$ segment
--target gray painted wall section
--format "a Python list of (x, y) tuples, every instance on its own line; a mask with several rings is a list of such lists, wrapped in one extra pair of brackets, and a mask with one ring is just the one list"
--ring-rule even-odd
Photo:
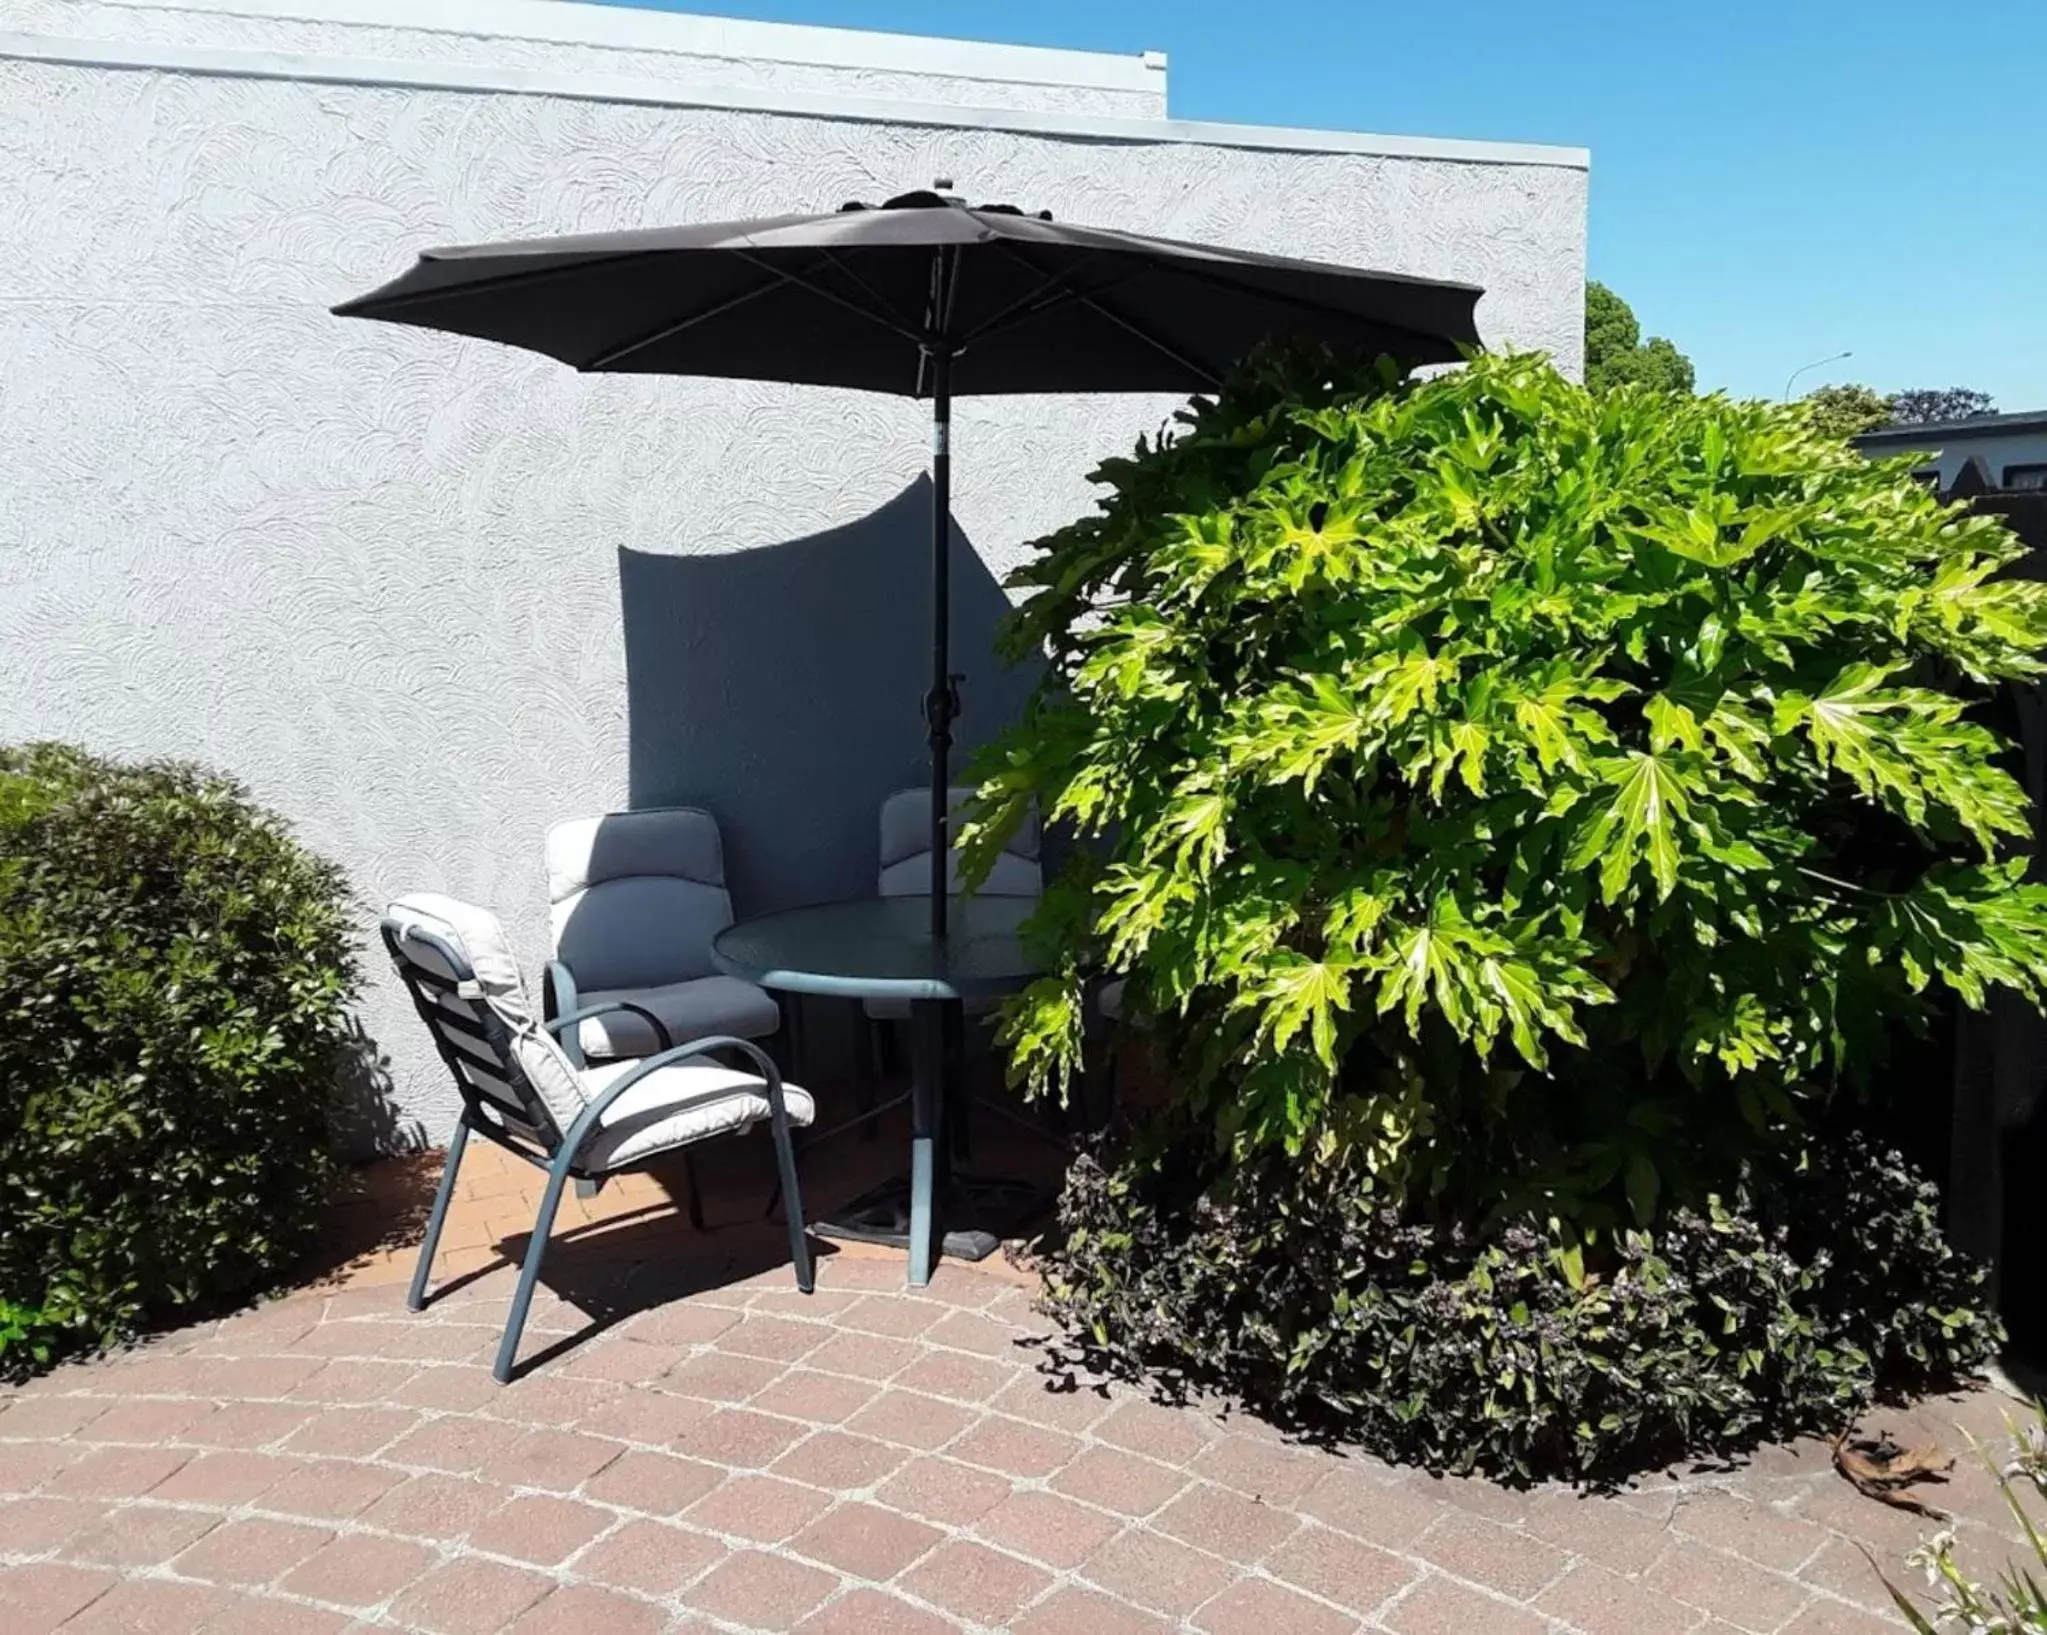
[[(548, 361), (458, 339), (328, 318), (326, 305), (396, 273), (422, 244), (827, 207), (952, 175), (972, 196), (1023, 201), (1069, 218), (1480, 282), (1485, 335), (1579, 365), (1586, 178), (1583, 168), (1052, 135), (544, 97), (0, 62), (0, 674), (0, 738), (61, 737), (117, 754), (194, 757), (235, 773), (350, 872), (365, 914), (406, 888), (442, 889), (497, 906), (529, 961), (545, 951), (541, 835), (556, 820), (637, 801), (689, 798), (723, 815), (740, 910), (871, 888), (875, 794), (917, 777), (924, 604), (914, 494), (929, 434), (919, 405), (865, 396), (718, 382), (577, 376)], [(1171, 411), (1162, 399), (1053, 399), (962, 404), (954, 431), (970, 736), (988, 731), (1023, 683), (995, 675), (983, 638), (1002, 602), (994, 580), (1090, 501), (1086, 471)], [(401, 1120), (438, 1138), (457, 1107), (423, 1034), (373, 958), (364, 1024), (384, 1049)]]

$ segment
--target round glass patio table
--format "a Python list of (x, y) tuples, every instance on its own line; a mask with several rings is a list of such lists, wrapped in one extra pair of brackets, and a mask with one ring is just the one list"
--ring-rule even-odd
[[(941, 1134), (949, 1102), (947, 1032), (958, 1025), (962, 1001), (998, 996), (1026, 985), (1042, 968), (1023, 946), (1020, 929), (1039, 904), (1031, 897), (959, 896), (948, 899), (948, 934), (941, 941), (930, 934), (930, 900), (921, 896), (849, 900), (790, 909), (735, 923), (714, 937), (710, 954), (720, 972), (772, 989), (824, 996), (909, 1002), (912, 1023), (911, 1170), (901, 1188), (907, 1192), (909, 1281), (914, 1287), (929, 1283), (940, 1216), (966, 1183), (950, 1176)], [(993, 1182), (987, 1185), (1016, 1188), (1019, 1183)]]

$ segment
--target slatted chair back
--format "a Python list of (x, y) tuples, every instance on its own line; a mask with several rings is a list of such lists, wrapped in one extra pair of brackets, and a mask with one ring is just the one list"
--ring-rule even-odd
[(473, 1127), (486, 1134), (507, 1134), (552, 1156), (588, 1100), (580, 1078), (556, 1042), (536, 1020), (501, 925), (488, 911), (439, 894), (423, 893), (402, 898), (389, 906), (380, 927), (385, 945), (460, 1092)]

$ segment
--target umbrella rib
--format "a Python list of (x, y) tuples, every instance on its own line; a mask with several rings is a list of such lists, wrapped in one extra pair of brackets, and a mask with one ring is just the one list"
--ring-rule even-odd
[[(1221, 383), (1213, 370), (1191, 358), (1174, 346), (1087, 292), (1076, 292), (1072, 298), (1108, 320), (1213, 387)], [(1048, 283), (1052, 282), (1034, 260), (1008, 240), (997, 240), (1003, 250)], [(1145, 258), (1148, 266), (1156, 269), (1157, 263)]]
[(1236, 293), (1326, 317), (1336, 317), (1437, 344), (1452, 342), (1452, 337), (1439, 332), (1423, 330), (1388, 318), (1351, 312), (1344, 308), (1271, 288), (1247, 286), (1223, 274), (1189, 264), (1160, 262), (1155, 264), (1162, 271), (1231, 290)]
[[(1049, 281), (1004, 307), (961, 337), (959, 343), (962, 348), (1024, 322), (1062, 303), (1076, 298), (1073, 287), (1079, 275), (1075, 272)], [(1135, 276), (1137, 269), (1133, 268), (1104, 283), (1091, 292), (1098, 295)]]
[[(380, 296), (375, 292), (341, 304), (334, 309), (338, 315), (380, 317), (387, 311), (470, 297), (479, 292), (548, 281), (667, 252), (658, 250), (641, 250), (589, 257), (545, 267), (519, 269), (440, 286), (433, 289)], [(431, 258), (422, 255), (422, 265)]]
[(918, 332), (899, 321), (890, 313), (878, 312), (820, 284), (800, 273), (780, 268), (752, 251), (738, 251), (741, 258), (782, 280), (796, 285), (812, 294), (829, 301), (907, 340), (921, 344), (923, 338)]
[(740, 251), (738, 257), (769, 276), (769, 280), (686, 317), (665, 324), (630, 341), (611, 347), (579, 366), (584, 371), (603, 370), (622, 360), (789, 284), (836, 303), (885, 327), (896, 328), (888, 320), (789, 270), (778, 267), (749, 252)]

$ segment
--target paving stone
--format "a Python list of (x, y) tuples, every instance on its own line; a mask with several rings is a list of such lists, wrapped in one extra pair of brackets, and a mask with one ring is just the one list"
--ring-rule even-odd
[(514, 1635), (609, 1635), (656, 1635), (668, 1626), (668, 1615), (661, 1609), (596, 1586), (579, 1584), (558, 1587), (511, 1625)]
[(700, 1400), (649, 1389), (635, 1389), (623, 1393), (578, 1422), (578, 1428), (590, 1434), (630, 1443), (665, 1447), (675, 1445), (694, 1427), (716, 1411), (713, 1405)]
[(343, 1635), (344, 1631), (360, 1631), (362, 1627), (354, 1616), (250, 1592), (243, 1593), (210, 1618), (204, 1627), (204, 1635)]
[(1255, 1439), (1239, 1434), (1228, 1434), (1211, 1443), (1189, 1464), (1190, 1473), (1270, 1505), (1292, 1505), (1321, 1480), (1326, 1470), (1326, 1459), (1309, 1449)]
[(114, 1405), (103, 1398), (42, 1395), (14, 1398), (0, 1416), (0, 1440), (41, 1440), (74, 1436)]
[(492, 1461), (489, 1474), (497, 1482), (566, 1492), (577, 1489), (623, 1453), (622, 1443), (577, 1432), (550, 1429), (526, 1431), (499, 1459)]
[(877, 1402), (879, 1387), (868, 1382), (799, 1367), (781, 1375), (750, 1399), (750, 1406), (757, 1410), (814, 1425), (840, 1425)]
[(108, 1571), (55, 1563), (0, 1566), (0, 1626), (13, 1635), (42, 1635), (63, 1623), (115, 1585), (116, 1577)]
[(1690, 1496), (1677, 1510), (1671, 1525), (1678, 1532), (1772, 1570), (1791, 1572), (1816, 1555), (1826, 1541), (1825, 1531), (1816, 1526), (1731, 1493), (1708, 1491)]
[(984, 1539), (1004, 1549), (1059, 1568), (1078, 1567), (1122, 1528), (1121, 1518), (1051, 1493), (1032, 1490), (1015, 1491), (977, 1522), (975, 1531)]
[(836, 1327), (904, 1339), (913, 1339), (923, 1335), (946, 1314), (946, 1308), (934, 1301), (899, 1299), (893, 1292), (861, 1296), (833, 1320)]
[(1079, 1569), (1081, 1576), (1110, 1594), (1177, 1618), (1185, 1617), (1225, 1588), (1235, 1574), (1227, 1564), (1165, 1536), (1135, 1527), (1111, 1540)]
[(469, 1542), (472, 1548), (544, 1566), (556, 1566), (613, 1525), (614, 1513), (596, 1506), (565, 1498), (529, 1495), (515, 1498), (478, 1522), (470, 1531)]
[(1582, 1556), (1624, 1575), (1638, 1575), (1659, 1557), (1670, 1538), (1661, 1522), (1606, 1498), (1565, 1491), (1546, 1491), (1528, 1495), (1522, 1514), (1528, 1531), (1567, 1553)]
[(1349, 1635), (1358, 1628), (1355, 1616), (1339, 1612), (1278, 1583), (1258, 1578), (1240, 1578), (1198, 1611), (1191, 1622), (1208, 1635), (1271, 1635), (1280, 1630), (1289, 1635)]
[(660, 1388), (671, 1393), (699, 1398), (707, 1401), (734, 1404), (748, 1400), (783, 1371), (779, 1366), (762, 1364), (761, 1360), (711, 1351), (684, 1359), (660, 1379)]
[(279, 1445), (279, 1452), (366, 1458), (397, 1439), (419, 1423), (419, 1414), (408, 1410), (361, 1407), (326, 1409), (286, 1436)]
[(747, 1470), (765, 1470), (810, 1432), (810, 1427), (800, 1422), (741, 1409), (726, 1409), (715, 1413), (683, 1433), (676, 1443), (678, 1450), (699, 1459)]
[(426, 1472), (404, 1480), (361, 1512), (361, 1521), (387, 1531), (442, 1541), (460, 1538), (504, 1501), (503, 1490), (491, 1482)]
[(882, 1388), (845, 1422), (848, 1430), (916, 1449), (935, 1451), (952, 1441), (981, 1417), (979, 1410), (923, 1394), (892, 1388)]
[[(1163, 1618), (1089, 1589), (1062, 1588), (1021, 1614), (1012, 1627), (1012, 1635), (1114, 1635), (1169, 1635), (1176, 1626)], [(1262, 1635), (1286, 1635), (1282, 1630), (1266, 1630)]]
[(218, 1588), (151, 1578), (131, 1578), (122, 1580), (93, 1601), (63, 1626), (66, 1635), (171, 1635), (200, 1629), (232, 1602), (229, 1593)]
[(1264, 1566), (1275, 1578), (1367, 1616), (1418, 1577), (1420, 1569), (1392, 1554), (1325, 1527), (1310, 1525), (1302, 1527), (1267, 1556)]
[(284, 1403), (234, 1402), (223, 1405), (188, 1430), (184, 1440), (205, 1448), (252, 1450), (275, 1445), (318, 1415), (323, 1410)]
[[(64, 1548), (67, 1558), (83, 1562), (130, 1568), (162, 1566), (221, 1522), (218, 1515), (198, 1510), (131, 1504), (114, 1511), (97, 1524), (73, 1536)], [(0, 1548), (9, 1542), (0, 1535)]]
[(680, 1513), (726, 1479), (726, 1473), (715, 1466), (677, 1455), (628, 1450), (586, 1482), (581, 1491), (590, 1499), (655, 1516), (670, 1516)]
[(1082, 1450), (1080, 1440), (1067, 1434), (1011, 1420), (986, 1417), (946, 1446), (946, 1455), (960, 1461), (1027, 1478), (1044, 1478), (1071, 1461)]
[[(864, 1586), (827, 1602), (796, 1626), (797, 1635), (954, 1635), (959, 1626), (951, 1619), (934, 1614), (895, 1596)], [(1084, 1626), (1074, 1626), (1069, 1635), (1083, 1635)], [(1084, 1635), (1110, 1635), (1087, 1628)]]
[(943, 1457), (927, 1456), (914, 1459), (875, 1491), (875, 1502), (946, 1526), (965, 1526), (984, 1515), (1011, 1492), (1014, 1484), (1007, 1478), (972, 1468)]
[(1194, 1415), (1150, 1401), (1129, 1401), (1119, 1405), (1093, 1427), (1093, 1434), (1098, 1440), (1126, 1448), (1175, 1467), (1189, 1466), (1217, 1434)]
[(922, 1354), (891, 1379), (891, 1386), (972, 1405), (985, 1405), (1008, 1384), (1014, 1374), (1013, 1365), (971, 1355), (932, 1351)]
[(885, 1381), (900, 1373), (924, 1354), (917, 1343), (882, 1336), (850, 1332), (835, 1333), (804, 1358), (805, 1364), (814, 1369), (876, 1381)]
[(384, 1450), (380, 1458), (389, 1464), (469, 1474), (490, 1466), (495, 1467), (523, 1433), (514, 1425), (466, 1414), (451, 1414), (425, 1423)]
[(261, 1508), (281, 1514), (327, 1520), (342, 1520), (356, 1517), (406, 1479), (404, 1472), (383, 1467), (342, 1461), (330, 1461), (313, 1464), (302, 1464), (261, 1493)]
[(1781, 1628), (1781, 1635), (1896, 1635), (1902, 1623), (1896, 1613), (1882, 1615), (1838, 1601), (1815, 1599)]
[(1294, 1514), (1226, 1490), (1203, 1484), (1194, 1487), (1161, 1510), (1151, 1523), (1156, 1529), (1226, 1559), (1248, 1565), (1256, 1562), (1294, 1531), (1299, 1524)]
[(146, 1399), (116, 1402), (73, 1434), (76, 1440), (89, 1443), (168, 1444), (186, 1440), (185, 1433), (198, 1422), (211, 1416), (216, 1406), (211, 1402), (180, 1399)]
[(900, 1585), (906, 1592), (977, 1624), (1001, 1627), (1052, 1583), (1050, 1573), (975, 1542), (950, 1541), (901, 1576)]
[(989, 1406), (997, 1412), (1074, 1434), (1083, 1433), (1114, 1410), (1116, 1403), (1104, 1394), (1085, 1386), (1064, 1389), (1053, 1380), (1035, 1371), (1013, 1381), (989, 1400)]
[(323, 1528), (258, 1518), (226, 1520), (177, 1557), (172, 1568), (181, 1576), (229, 1586), (259, 1586), (268, 1584), (312, 1555), (336, 1535)]
[(1452, 1511), (1440, 1517), (1412, 1548), (1424, 1559), (1454, 1575), (1487, 1586), (1524, 1601), (1535, 1596), (1564, 1570), (1568, 1559), (1560, 1550), (1517, 1530), (1459, 1511)]
[(1576, 1563), (1533, 1603), (1535, 1609), (1565, 1622), (1584, 1635), (1685, 1635), (1698, 1621), (1698, 1612), (1644, 1585), (1591, 1562)]
[(1151, 1515), (1190, 1484), (1184, 1472), (1113, 1447), (1086, 1447), (1070, 1464), (1050, 1478), (1050, 1487), (1062, 1494), (1132, 1517)]
[(716, 1540), (681, 1527), (657, 1521), (633, 1521), (589, 1547), (577, 1560), (575, 1572), (583, 1578), (652, 1596), (668, 1596), (728, 1553)]
[(792, 1539), (787, 1548), (794, 1553), (824, 1563), (855, 1578), (884, 1583), (935, 1546), (946, 1536), (935, 1528), (879, 1506), (855, 1501), (834, 1507)]
[(43, 1495), (31, 1495), (0, 1500), (0, 1554), (35, 1556), (57, 1549), (69, 1539), (97, 1528), (113, 1507), (104, 1501), (60, 1498)]
[(138, 1497), (160, 1484), (192, 1459), (192, 1453), (185, 1449), (142, 1447), (95, 1447), (51, 1475), (44, 1484), (44, 1492), (59, 1496), (121, 1500)]
[(1378, 1622), (1393, 1635), (1518, 1635), (1547, 1635), (1548, 1626), (1544, 1618), (1432, 1574), (1391, 1608), (1381, 1613)]
[(832, 1490), (846, 1492), (869, 1489), (905, 1464), (913, 1455), (907, 1450), (881, 1441), (831, 1430), (821, 1430), (800, 1441), (770, 1467), (774, 1474)]
[(279, 1587), (292, 1594), (339, 1605), (365, 1608), (382, 1604), (417, 1580), (437, 1559), (422, 1545), (362, 1532), (333, 1539), (283, 1576)]
[(1644, 1583), (1664, 1594), (1748, 1630), (1773, 1631), (1791, 1617), (1807, 1598), (1808, 1592), (1794, 1580), (1722, 1552), (1676, 1540), (1643, 1576)]
[(398, 1598), (389, 1611), (401, 1627), (427, 1631), (432, 1635), (488, 1635), (514, 1621), (554, 1587), (552, 1580), (527, 1570), (476, 1558), (463, 1558), (438, 1566)]
[(686, 1522), (703, 1530), (736, 1536), (762, 1543), (777, 1543), (794, 1535), (823, 1512), (831, 1501), (823, 1495), (779, 1478), (747, 1475), (730, 1479), (685, 1512)]
[(757, 1358), (785, 1364), (797, 1361), (829, 1340), (835, 1330), (820, 1323), (800, 1321), (775, 1315), (749, 1312), (740, 1323), (725, 1332), (718, 1341), (718, 1351), (723, 1354)]
[(0, 1495), (29, 1494), (39, 1487), (58, 1471), (78, 1457), (83, 1450), (81, 1445), (56, 1442), (16, 1442), (0, 1444)]
[(731, 1622), (768, 1630), (789, 1630), (823, 1601), (837, 1587), (838, 1579), (821, 1570), (758, 1551), (746, 1551), (731, 1555), (685, 1593), (684, 1599), (699, 1610)]
[(228, 1507), (254, 1502), (287, 1479), (310, 1468), (307, 1461), (286, 1456), (230, 1450), (198, 1453), (149, 1491), (152, 1499)]

